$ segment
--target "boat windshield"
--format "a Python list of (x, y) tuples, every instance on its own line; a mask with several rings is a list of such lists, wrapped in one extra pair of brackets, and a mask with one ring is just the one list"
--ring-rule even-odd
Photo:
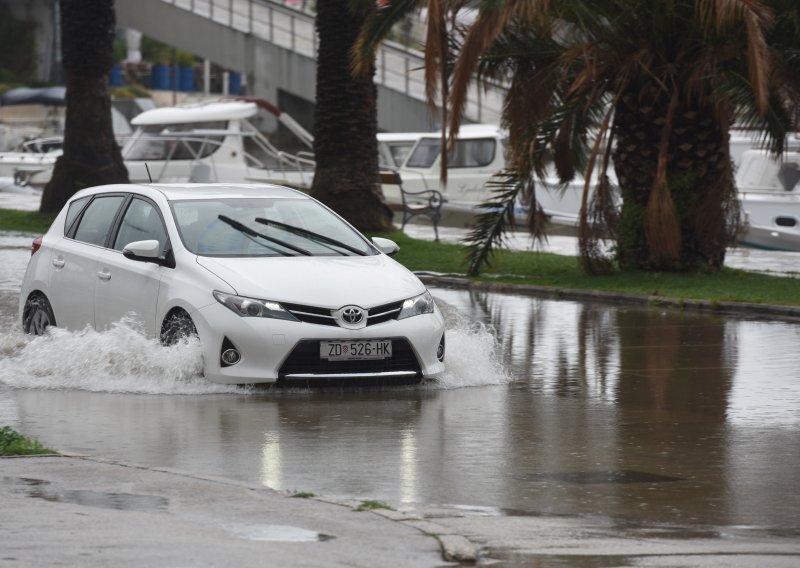
[[(480, 139), (463, 139), (457, 140), (453, 151), (448, 158), (448, 168), (467, 168), (486, 167), (494, 161), (497, 143), (494, 138), (482, 138)], [(439, 156), (441, 143), (440, 138), (422, 138), (415, 147), (405, 166), (416, 168), (430, 168)]]
[[(207, 157), (216, 151), (224, 140), (224, 136), (209, 136), (201, 131), (219, 131), (227, 129), (227, 121), (209, 121), (180, 124), (162, 124), (148, 125), (140, 127), (124, 151), (125, 160), (136, 161), (189, 160)], [(191, 132), (198, 132), (197, 136), (192, 136)]]
[(330, 211), (316, 202), (305, 198), (220, 198), (185, 201), (173, 201), (170, 206), (184, 246), (195, 255), (219, 257), (307, 256), (335, 256), (372, 255), (377, 253), (362, 236)]

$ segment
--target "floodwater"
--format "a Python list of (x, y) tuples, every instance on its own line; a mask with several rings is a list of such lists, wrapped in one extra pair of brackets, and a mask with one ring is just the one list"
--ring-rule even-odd
[(257, 483), (279, 490), (407, 504), (444, 504), (474, 514), (606, 516), (625, 522), (749, 527), (800, 536), (800, 323), (667, 310), (438, 289), (432, 291), (448, 322), (448, 374), (437, 384), (386, 389), (251, 391), (208, 383), (199, 376), (200, 360), (195, 344), (162, 348), (123, 324), (105, 333), (56, 331), (47, 338), (24, 337), (17, 323), (17, 292), (27, 258), (28, 237), (5, 237), (0, 245), (0, 421), (58, 450)]

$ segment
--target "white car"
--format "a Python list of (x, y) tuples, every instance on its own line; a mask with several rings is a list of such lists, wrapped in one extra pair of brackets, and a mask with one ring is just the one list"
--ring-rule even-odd
[(19, 311), (24, 331), (40, 335), (51, 325), (79, 331), (89, 325), (101, 330), (126, 317), (133, 318), (148, 336), (159, 337), (164, 345), (196, 333), (202, 346), (205, 378), (216, 382), (242, 384), (298, 380), (366, 378), (428, 379), (438, 377), (444, 372), (445, 333), (443, 317), (422, 282), (412, 273), (388, 256), (400, 249), (389, 239), (373, 238), (371, 242), (324, 205), (302, 193), (284, 187), (268, 185), (192, 184), (174, 185), (125, 185), (96, 186), (76, 193), (59, 214), (46, 234), (33, 242), (32, 254), (22, 285)]

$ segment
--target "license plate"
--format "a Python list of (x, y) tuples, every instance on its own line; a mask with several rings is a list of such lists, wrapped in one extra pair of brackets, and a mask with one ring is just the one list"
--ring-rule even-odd
[(362, 360), (383, 359), (392, 357), (392, 340), (365, 340), (363, 341), (320, 341), (320, 358), (332, 361), (351, 360)]

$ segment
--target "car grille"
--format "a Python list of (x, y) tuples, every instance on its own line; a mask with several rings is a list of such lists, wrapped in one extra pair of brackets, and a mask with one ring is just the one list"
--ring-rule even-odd
[[(332, 314), (333, 310), (326, 308), (296, 304), (280, 303), (283, 307), (300, 321), (308, 323), (338, 327), (339, 325)], [(367, 327), (373, 325), (394, 319), (396, 319), (403, 305), (403, 301), (398, 301), (373, 307), (368, 309)]]
[(295, 374), (345, 374), (364, 375), (394, 372), (413, 372), (420, 376), (421, 368), (407, 339), (392, 339), (392, 357), (385, 359), (350, 361), (331, 361), (320, 358), (320, 340), (302, 340), (297, 344), (279, 370), (279, 378)]

